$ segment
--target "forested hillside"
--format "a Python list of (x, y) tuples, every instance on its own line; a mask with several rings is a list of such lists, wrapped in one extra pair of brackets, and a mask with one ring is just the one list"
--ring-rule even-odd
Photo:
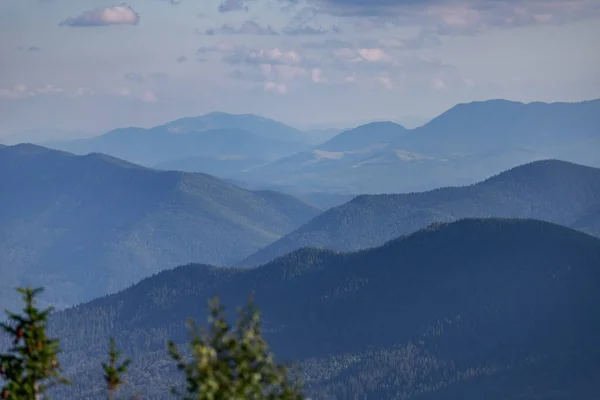
[(183, 343), (187, 338), (183, 322), (188, 316), (204, 320), (206, 300), (217, 293), (230, 310), (253, 294), (263, 316), (265, 332), (280, 360), (295, 360), (303, 368), (306, 388), (317, 399), (489, 399), (493, 400), (530, 398), (543, 399), (592, 399), (599, 391), (600, 337), (600, 239), (558, 225), (532, 220), (472, 219), (446, 224), (438, 224), (371, 250), (345, 254), (303, 248), (265, 266), (252, 269), (218, 268), (200, 265), (188, 265), (157, 274), (124, 291), (53, 315), (52, 334), (63, 338), (63, 362), (77, 383), (57, 397), (67, 400), (101, 398), (97, 363), (104, 353), (107, 337), (115, 334), (118, 343), (134, 360), (128, 380), (130, 391), (142, 393), (144, 399), (164, 399), (175, 370), (164, 354), (164, 342), (170, 338)]
[(598, 210), (600, 202), (600, 169), (554, 160), (546, 160), (519, 166), (472, 186), (444, 188), (421, 193), (382, 195), (363, 195), (341, 206), (328, 210), (308, 223), (244, 260), (241, 265), (258, 265), (301, 247), (315, 247), (341, 251), (356, 250), (380, 245), (398, 236), (416, 231), (434, 222), (447, 222), (469, 217), (490, 217), (533, 218), (575, 227), (600, 237)]
[(277, 239), (314, 217), (320, 211), (290, 196), (268, 191), (255, 192), (244, 190), (208, 175), (157, 171), (141, 167), (104, 155), (77, 156), (32, 145), (19, 145), (0, 148), (0, 309), (14, 305), (13, 287), (23, 285), (46, 286), (45, 299), (59, 306), (69, 305), (121, 289), (158, 271), (194, 261), (220, 265), (235, 262)]

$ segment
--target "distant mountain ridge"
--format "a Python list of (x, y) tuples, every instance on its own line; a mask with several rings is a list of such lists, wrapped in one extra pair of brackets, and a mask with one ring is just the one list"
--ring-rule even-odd
[(345, 189), (354, 192), (374, 194), (422, 191), (438, 187), (470, 184), (517, 165), (544, 159), (558, 159), (600, 167), (600, 125), (600, 99), (577, 103), (522, 103), (504, 100), (491, 100), (456, 105), (419, 128), (407, 129), (389, 122), (367, 124), (341, 133), (323, 145), (243, 171), (233, 178), (248, 181), (267, 181), (274, 184), (294, 185), (300, 191), (341, 191)]
[(222, 112), (212, 112), (196, 117), (186, 117), (169, 122), (163, 125), (171, 132), (176, 133), (184, 133), (224, 129), (237, 129), (246, 131), (262, 137), (280, 141), (304, 143), (306, 139), (305, 135), (302, 131), (272, 119), (252, 114), (234, 114)]
[[(476, 184), (465, 187), (448, 187), (420, 193), (385, 195), (361, 195), (343, 205), (328, 210), (311, 221), (242, 261), (239, 265), (254, 265), (261, 264), (301, 247), (314, 247), (342, 251), (357, 250), (381, 245), (394, 237), (414, 232), (434, 222), (449, 222), (463, 218), (492, 217), (529, 218), (539, 219), (574, 227), (587, 226), (581, 219), (600, 205), (600, 169), (554, 160), (535, 162), (514, 168)], [(591, 222), (586, 231), (600, 236), (600, 225)]]
[(139, 391), (146, 400), (163, 399), (175, 377), (164, 352), (164, 341), (169, 338), (181, 343), (188, 339), (183, 323), (188, 316), (204, 322), (206, 315), (203, 305), (211, 295), (219, 294), (230, 313), (252, 294), (262, 312), (265, 332), (277, 355), (283, 360), (297, 361), (303, 372), (305, 386), (311, 398), (426, 399), (430, 400), (475, 399), (505, 400), (529, 397), (533, 393), (540, 399), (592, 398), (597, 392), (597, 374), (600, 369), (600, 317), (597, 312), (600, 306), (600, 239), (560, 226), (535, 220), (469, 219), (446, 224), (437, 224), (373, 249), (345, 255), (311, 249), (301, 249), (262, 267), (247, 270), (190, 265), (157, 274), (124, 291), (54, 315), (52, 333), (64, 338), (64, 365), (77, 374), (76, 386), (60, 393), (60, 399), (100, 398), (103, 386), (96, 365), (104, 355), (106, 337), (115, 335), (120, 346), (135, 360), (124, 390)]
[(48, 285), (46, 300), (61, 306), (72, 304), (122, 288), (157, 271), (193, 261), (219, 265), (232, 263), (268, 244), (317, 215), (319, 210), (291, 196), (269, 191), (252, 192), (237, 187), (208, 175), (158, 171), (149, 169), (102, 154), (80, 156), (32, 145), (18, 145), (0, 148), (0, 252), (0, 307), (6, 306), (15, 298), (11, 288), (17, 285)]
[(258, 159), (262, 162), (295, 153), (308, 147), (309, 137), (299, 130), (274, 120), (250, 114), (233, 114), (214, 112), (202, 116), (181, 118), (149, 129), (133, 127), (115, 129), (102, 135), (86, 139), (46, 143), (50, 147), (83, 155), (94, 152), (104, 153), (149, 167), (159, 164), (197, 157), (203, 157), (217, 160), (226, 157)]
[(298, 193), (401, 193), (429, 190), (439, 187), (471, 184), (492, 175), (521, 164), (544, 159), (557, 159), (600, 167), (600, 156), (596, 150), (600, 145), (600, 99), (575, 103), (523, 103), (505, 100), (490, 100), (458, 104), (421, 126), (411, 129), (390, 121), (371, 122), (351, 129), (347, 129), (332, 137), (336, 131), (304, 132), (268, 118), (250, 114), (233, 114), (215, 112), (197, 117), (185, 117), (150, 129), (121, 128), (94, 139), (51, 143), (47, 146), (80, 154), (101, 152), (149, 167), (210, 173), (220, 177), (268, 187), (286, 185)]
[(393, 143), (402, 138), (409, 131), (401, 125), (393, 122), (381, 121), (383, 122), (374, 122), (341, 132), (338, 135), (317, 147), (320, 150), (339, 152), (340, 151), (355, 151), (364, 149), (366, 147), (379, 145)]

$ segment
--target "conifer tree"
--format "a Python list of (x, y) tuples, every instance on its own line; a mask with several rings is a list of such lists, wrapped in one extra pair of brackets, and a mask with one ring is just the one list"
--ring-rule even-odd
[(298, 400), (303, 398), (298, 386), (288, 375), (288, 371), (284, 366), (275, 363), (260, 330), (260, 317), (257, 309), (251, 304), (240, 311), (240, 317), (234, 333), (227, 321), (222, 307), (216, 298), (210, 301), (210, 326), (208, 331), (198, 328), (192, 320), (188, 322), (191, 337), (190, 344), (191, 360), (187, 361), (173, 342), (168, 342), (168, 349), (171, 356), (177, 363), (179, 369), (185, 373), (186, 381), (186, 394), (181, 393), (173, 387), (173, 393), (184, 400)]
[(6, 311), (8, 322), (0, 324), (0, 328), (12, 338), (12, 345), (7, 354), (0, 354), (0, 376), (4, 382), (4, 386), (0, 392), (1, 399), (18, 400), (43, 400), (48, 388), (58, 384), (66, 384), (70, 382), (61, 375), (61, 370), (57, 357), (60, 351), (59, 340), (46, 337), (47, 319), (53, 308), (39, 310), (35, 304), (35, 299), (44, 289), (18, 288), (18, 292), (22, 294), (25, 306), (22, 314), (17, 314)]
[(126, 372), (131, 360), (129, 359), (124, 360), (120, 365), (119, 362), (121, 352), (116, 347), (114, 337), (111, 337), (109, 343), (109, 359), (108, 363), (102, 363), (102, 367), (104, 371), (104, 377), (107, 387), (107, 396), (108, 400), (116, 400), (116, 394), (120, 386), (124, 383), (123, 376)]

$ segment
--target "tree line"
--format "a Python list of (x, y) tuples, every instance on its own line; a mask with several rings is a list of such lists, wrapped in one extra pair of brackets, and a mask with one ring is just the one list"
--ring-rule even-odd
[[(216, 297), (209, 302), (210, 317), (208, 327), (199, 327), (192, 319), (187, 322), (190, 336), (188, 351), (184, 352), (172, 341), (167, 342), (168, 353), (185, 379), (184, 390), (172, 387), (172, 395), (183, 400), (298, 400), (305, 399), (298, 378), (290, 372), (286, 366), (276, 362), (261, 331), (260, 313), (251, 300), (240, 312), (235, 327), (229, 324), (223, 307)], [(42, 292), (42, 288), (17, 288), (25, 304), (21, 313), (6, 312), (9, 321), (0, 324), (0, 328), (10, 337), (11, 345), (6, 354), (0, 354), (0, 398), (11, 400), (48, 400), (51, 389), (59, 385), (71, 385), (71, 380), (64, 376), (58, 357), (61, 351), (59, 339), (47, 337), (47, 321), (54, 308), (39, 309), (36, 305), (36, 297)], [(107, 400), (116, 400), (119, 389), (125, 382), (125, 378), (131, 359), (122, 359), (122, 352), (117, 348), (114, 338), (110, 336), (107, 361), (101, 363)]]

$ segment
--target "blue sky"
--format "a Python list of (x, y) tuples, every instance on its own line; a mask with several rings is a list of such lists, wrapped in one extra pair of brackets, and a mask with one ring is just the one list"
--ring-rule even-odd
[(151, 126), (180, 117), (197, 115), (216, 110), (237, 113), (255, 113), (300, 126), (323, 123), (352, 123), (363, 120), (400, 119), (406, 116), (433, 116), (459, 102), (496, 98), (526, 101), (576, 101), (600, 97), (600, 53), (596, 48), (600, 30), (600, 0), (133, 0), (126, 3), (101, 0), (1, 0), (0, 11), (0, 136), (28, 129), (58, 129), (100, 132), (119, 126)]

